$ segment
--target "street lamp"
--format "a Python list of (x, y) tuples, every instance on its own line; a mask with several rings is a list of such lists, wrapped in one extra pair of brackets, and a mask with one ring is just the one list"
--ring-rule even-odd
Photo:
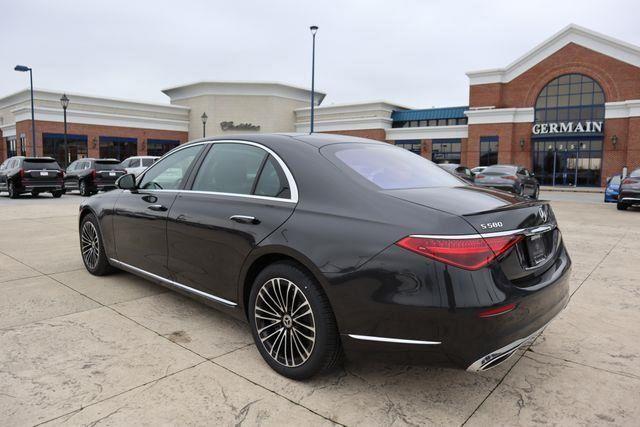
[(208, 117), (206, 113), (207, 112), (204, 112), (201, 117), (202, 122), (203, 126), (203, 138), (206, 137), (206, 124)]
[(314, 86), (315, 80), (315, 43), (316, 33), (319, 27), (314, 25), (310, 27), (310, 29), (312, 36), (312, 71), (311, 94), (311, 104), (310, 127), (310, 134), (314, 133), (314, 106), (315, 84)]
[(64, 93), (60, 99), (63, 110), (64, 130), (64, 143), (65, 157), (64, 164), (65, 168), (69, 163), (70, 159), (69, 158), (68, 144), (67, 127), (67, 108), (69, 104), (69, 98)]
[(36, 137), (35, 128), (34, 105), (33, 85), (32, 70), (31, 68), (23, 65), (16, 65), (14, 68), (15, 71), (22, 72), (29, 72), (30, 80), (30, 88), (31, 108), (32, 142), (32, 151), (33, 149), (32, 155), (36, 157), (36, 143), (35, 139)]

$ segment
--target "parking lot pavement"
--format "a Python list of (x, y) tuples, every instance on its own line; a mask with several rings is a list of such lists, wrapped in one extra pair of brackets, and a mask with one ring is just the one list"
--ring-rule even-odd
[(279, 376), (267, 367), (255, 349), (247, 326), (194, 301), (123, 272), (100, 278), (89, 275), (82, 266), (78, 247), (77, 222), (78, 196), (68, 195), (60, 199), (45, 198), (12, 200), (0, 197), (0, 314), (0, 417), (2, 425), (76, 425), (187, 424), (376, 425), (431, 424), (462, 425), (597, 424), (636, 425), (640, 416), (640, 280), (640, 261), (640, 209), (624, 211), (577, 196), (551, 201), (574, 263), (571, 285), (572, 296), (566, 310), (528, 347), (497, 368), (480, 374), (434, 367), (390, 365), (353, 360), (329, 375), (298, 383)]

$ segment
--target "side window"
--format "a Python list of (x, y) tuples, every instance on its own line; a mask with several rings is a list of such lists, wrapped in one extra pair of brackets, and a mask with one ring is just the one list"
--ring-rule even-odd
[(146, 189), (168, 189), (172, 190), (179, 189), (183, 181), (190, 166), (201, 151), (203, 146), (199, 145), (181, 149), (166, 157), (165, 157), (144, 174), (139, 184), (139, 188)]
[(7, 166), (9, 162), (9, 160), (5, 160), (0, 166), (0, 170), (2, 170), (6, 169)]
[(73, 161), (67, 168), (67, 171), (74, 171), (76, 168), (78, 163), (77, 161)]
[(193, 183), (192, 190), (239, 194), (251, 194), (257, 174), (267, 154), (263, 149), (251, 145), (232, 143), (218, 143), (213, 146), (204, 160)]
[(255, 195), (285, 198), (290, 198), (291, 196), (288, 182), (284, 173), (275, 159), (270, 155), (263, 168), (254, 192)]
[(128, 166), (126, 167), (135, 168), (140, 166), (140, 159), (131, 159)]

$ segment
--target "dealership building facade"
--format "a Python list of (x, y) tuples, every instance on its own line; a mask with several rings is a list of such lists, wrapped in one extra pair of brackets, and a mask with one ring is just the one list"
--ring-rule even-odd
[[(324, 94), (316, 92), (314, 131), (366, 137), (392, 143), (438, 162), (462, 163), (470, 167), (500, 163), (520, 164), (530, 168), (544, 185), (599, 186), (624, 167), (631, 169), (640, 167), (640, 48), (578, 26), (570, 25), (505, 67), (467, 73), (470, 82), (468, 105), (441, 108), (413, 109), (386, 101), (366, 102), (321, 106)], [(177, 145), (202, 136), (266, 132), (309, 132), (309, 90), (279, 83), (242, 82), (199, 82), (163, 90), (170, 100), (169, 104), (154, 104), (69, 94), (70, 104), (68, 109), (69, 161), (81, 156), (122, 158), (136, 154), (160, 154)], [(0, 99), (0, 130), (3, 142), (0, 147), (0, 159), (22, 153), (31, 154), (29, 92), (25, 90)], [(61, 92), (35, 90), (36, 154), (54, 156), (64, 163), (64, 153), (61, 148), (62, 124)], [(201, 122), (204, 112), (208, 122)]]

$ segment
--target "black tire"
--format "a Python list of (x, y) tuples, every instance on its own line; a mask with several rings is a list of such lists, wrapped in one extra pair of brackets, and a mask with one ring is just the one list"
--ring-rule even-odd
[[(93, 275), (102, 276), (110, 273), (115, 270), (109, 263), (105, 251), (102, 237), (99, 225), (96, 218), (93, 214), (89, 214), (82, 219), (79, 232), (81, 256), (86, 269)], [(98, 252), (95, 256), (88, 257), (88, 246), (91, 246), (91, 249)], [(95, 231), (95, 235), (91, 234)]]
[(538, 200), (539, 196), (539, 186), (536, 186), (534, 193), (532, 197), (534, 200)]
[(55, 190), (57, 191), (52, 191), (52, 194), (53, 198), (59, 198), (63, 195), (63, 191), (61, 190)]
[(32, 191), (31, 193), (32, 197), (38, 197), (40, 193), (39, 191)]
[(13, 181), (9, 181), (8, 184), (8, 192), (9, 198), (15, 199), (19, 197), (19, 193), (17, 191), (15, 187), (15, 183)]
[(626, 210), (629, 206), (626, 204), (618, 202), (617, 205), (617, 210), (622, 210), (620, 211)]
[(81, 180), (79, 184), (79, 191), (81, 196), (85, 196), (86, 197), (91, 195), (91, 191), (89, 189), (85, 180)]
[[(298, 265), (292, 262), (277, 262), (267, 267), (259, 273), (254, 282), (250, 295), (248, 311), (250, 325), (256, 346), (263, 358), (271, 368), (283, 376), (296, 380), (302, 380), (327, 371), (339, 363), (342, 357), (342, 349), (335, 317), (328, 300), (320, 286), (312, 275)], [(297, 288), (286, 295), (285, 311), (273, 301), (263, 297), (274, 295), (276, 282), (285, 285), (279, 289), (285, 289), (291, 283)], [(280, 315), (277, 322), (256, 318), (256, 311), (266, 316), (261, 308), (256, 308), (256, 303)], [(283, 342), (286, 350), (288, 342), (290, 350), (290, 362), (279, 350)], [(302, 331), (309, 335), (313, 336), (314, 340), (301, 336)], [(312, 314), (300, 315), (301, 312), (307, 313), (307, 304)], [(303, 323), (314, 326), (314, 333), (310, 332), (311, 328)], [(286, 318), (287, 314), (291, 315), (287, 326)], [(261, 336), (258, 331), (259, 326), (263, 331)], [(275, 340), (268, 337), (275, 334)], [(272, 324), (265, 328), (268, 321)], [(280, 346), (277, 345), (280, 337)], [(306, 346), (302, 351), (302, 345)], [(281, 334), (276, 331), (282, 330)]]

